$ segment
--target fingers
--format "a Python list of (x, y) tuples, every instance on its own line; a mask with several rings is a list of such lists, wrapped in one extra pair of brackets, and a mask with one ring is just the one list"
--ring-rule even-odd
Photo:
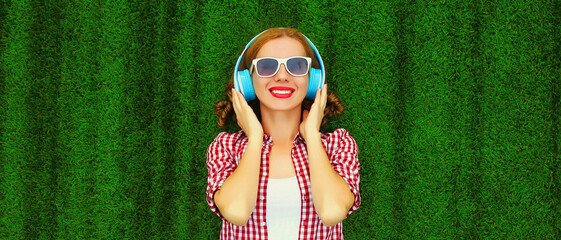
[[(322, 88), (317, 90), (317, 92), (315, 98), (314, 103), (312, 106), (312, 108), (317, 107), (319, 107), (322, 113), (326, 106), (328, 93), (327, 92), (327, 84), (324, 84)], [(314, 106), (315, 105), (317, 106)]]
[(328, 93), (327, 84), (324, 84), (322, 89), (320, 90), (322, 91), (321, 98), (321, 109), (324, 110), (326, 106), (327, 99)]
[(231, 99), (236, 116), (236, 118), (238, 121), (238, 125), (241, 127), (239, 120), (240, 120), (240, 117), (246, 114), (244, 108), (245, 106), (249, 107), (245, 101), (245, 97), (238, 91), (234, 89), (232, 89), (232, 97)]
[(231, 100), (233, 105), (234, 111), (236, 115), (236, 121), (239, 127), (243, 129), (244, 127), (244, 126), (241, 120), (241, 116), (244, 114), (243, 111), (241, 102), (240, 97), (240, 93), (236, 90), (233, 87), (232, 91), (232, 95)]
[(318, 99), (321, 99), (322, 90), (324, 89), (320, 88), (316, 91), (315, 100), (314, 98), (314, 103), (321, 101)]
[(241, 108), (240, 107), (239, 98), (237, 94), (239, 93), (234, 89), (232, 87), (232, 92), (231, 99), (235, 113), (238, 114)]
[(232, 96), (231, 100), (235, 112), (238, 125), (245, 133), (249, 138), (257, 138), (261, 139), (263, 135), (263, 130), (261, 125), (252, 108), (250, 107), (242, 93), (232, 88)]

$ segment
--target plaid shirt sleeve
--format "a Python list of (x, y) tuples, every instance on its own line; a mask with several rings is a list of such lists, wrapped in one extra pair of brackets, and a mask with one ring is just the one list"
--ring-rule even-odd
[(328, 134), (326, 141), (328, 157), (329, 157), (332, 167), (347, 183), (351, 191), (355, 197), (353, 206), (348, 210), (347, 217), (353, 212), (357, 210), (361, 203), (361, 198), (359, 189), (360, 177), (359, 173), (360, 169), (360, 164), (358, 158), (358, 149), (356, 141), (352, 137), (345, 129), (338, 129), (330, 134)]
[(229, 134), (224, 132), (219, 134), (209, 146), (207, 152), (207, 162), (206, 162), (208, 173), (206, 195), (206, 199), (210, 209), (218, 215), (222, 219), (224, 219), (215, 205), (214, 200), (214, 195), (217, 190), (219, 190), (225, 180), (233, 173), (237, 166), (237, 163), (234, 158), (233, 150), (231, 147), (236, 139), (235, 134)]

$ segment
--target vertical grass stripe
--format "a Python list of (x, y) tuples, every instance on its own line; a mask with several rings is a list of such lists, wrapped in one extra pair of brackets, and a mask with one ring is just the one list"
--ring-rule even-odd
[(157, 84), (154, 78), (156, 74), (154, 70), (155, 56), (154, 48), (156, 36), (156, 3), (150, 2), (131, 1), (127, 4), (130, 11), (130, 19), (132, 35), (127, 39), (131, 44), (129, 72), (128, 83), (125, 90), (125, 100), (127, 115), (123, 120), (123, 124), (130, 127), (124, 132), (125, 143), (128, 147), (125, 153), (128, 161), (124, 172), (127, 182), (126, 195), (132, 199), (130, 209), (126, 216), (127, 220), (133, 223), (127, 235), (133, 238), (148, 237), (155, 237), (156, 233), (152, 221), (155, 215), (153, 207), (155, 203), (154, 189), (155, 165), (155, 147), (152, 130), (155, 123), (156, 108), (155, 103), (155, 91)]
[(448, 33), (451, 43), (451, 47), (446, 55), (449, 59), (449, 65), (446, 69), (449, 76), (447, 85), (450, 104), (446, 116), (449, 122), (447, 130), (454, 139), (447, 151), (451, 151), (448, 155), (451, 162), (448, 166), (452, 172), (448, 178), (451, 196), (447, 208), (452, 215), (450, 220), (455, 236), (469, 238), (479, 238), (479, 229), (481, 202), (478, 194), (481, 188), (481, 179), (479, 174), (481, 142), (481, 102), (480, 98), (482, 86), (481, 82), (486, 76), (482, 74), (484, 66), (481, 56), (481, 37), (482, 23), (480, 5), (475, 2), (454, 2), (447, 6), (456, 6), (453, 12), (446, 16)]
[(561, 238), (561, 219), (555, 216), (561, 215), (561, 137), (560, 133), (561, 127), (561, 40), (561, 1), (555, 1), (549, 5), (545, 5), (550, 11), (548, 24), (550, 33), (546, 36), (551, 36), (551, 49), (545, 50), (547, 64), (543, 67), (549, 70), (549, 74), (551, 85), (549, 117), (551, 124), (551, 128), (550, 132), (551, 138), (551, 142), (550, 147), (552, 155), (549, 165), (549, 183), (547, 184), (551, 198), (549, 205), (550, 205), (548, 214), (550, 218), (550, 222), (553, 229), (551, 235), (554, 238)]
[(448, 117), (453, 112), (451, 109), (455, 100), (451, 98), (450, 90), (452, 66), (448, 53), (452, 51), (452, 39), (448, 37), (450, 33), (446, 26), (449, 20), (450, 11), (445, 3), (418, 3), (417, 18), (413, 25), (416, 32), (411, 51), (412, 59), (412, 75), (413, 87), (411, 92), (414, 98), (410, 105), (412, 120), (415, 127), (410, 133), (411, 141), (409, 145), (412, 157), (411, 168), (415, 170), (410, 179), (409, 202), (411, 238), (449, 238), (457, 232), (452, 221), (453, 216), (447, 208), (452, 200), (453, 185), (448, 181), (454, 178), (454, 170), (460, 159), (454, 159), (455, 152), (451, 151), (456, 141), (454, 134), (455, 126)]
[(57, 210), (56, 201), (59, 189), (57, 185), (60, 162), (60, 155), (57, 140), (59, 136), (58, 126), (59, 122), (57, 104), (58, 86), (60, 78), (60, 68), (61, 62), (60, 45), (62, 32), (60, 23), (62, 6), (58, 3), (44, 3), (40, 1), (35, 1), (30, 4), (34, 11), (30, 13), (33, 20), (30, 31), (29, 51), (31, 56), (30, 69), (29, 95), (26, 99), (28, 111), (32, 120), (28, 125), (30, 133), (26, 141), (31, 147), (30, 152), (31, 156), (27, 161), (26, 167), (22, 173), (27, 181), (25, 193), (26, 202), (24, 211), (28, 227), (27, 233), (29, 238), (56, 238), (57, 232)]
[(123, 101), (125, 94), (124, 86), (128, 77), (127, 65), (129, 60), (128, 55), (131, 44), (126, 37), (133, 35), (130, 29), (129, 10), (126, 4), (121, 1), (105, 1), (101, 6), (99, 14), (101, 25), (100, 29), (99, 70), (98, 76), (100, 87), (96, 93), (99, 97), (99, 103), (98, 110), (100, 114), (98, 136), (98, 140), (95, 145), (99, 153), (99, 170), (96, 174), (96, 183), (99, 187), (99, 196), (96, 200), (99, 211), (97, 215), (99, 220), (97, 236), (115, 239), (131, 237), (127, 233), (131, 226), (131, 221), (127, 221), (125, 213), (130, 212), (129, 207), (132, 200), (126, 196), (125, 191), (128, 177), (122, 170), (129, 161), (123, 153), (127, 147), (124, 143), (123, 137), (126, 126), (121, 122), (127, 113)]
[(99, 111), (100, 99), (98, 92), (101, 87), (99, 79), (100, 28), (100, 11), (93, 2), (79, 2), (64, 7), (62, 51), (61, 78), (59, 89), (58, 103), (60, 122), (60, 150), (63, 163), (59, 175), (59, 184), (64, 190), (58, 203), (60, 213), (59, 222), (59, 238), (75, 237), (82, 238), (95, 238), (100, 236), (100, 229), (105, 228), (103, 214), (105, 207), (100, 200), (104, 194), (104, 185), (98, 185), (101, 175), (107, 169), (101, 169), (103, 165), (98, 145), (100, 129), (99, 124), (101, 112)]
[(26, 166), (26, 162), (31, 156), (26, 140), (30, 133), (26, 126), (30, 121), (27, 106), (25, 99), (29, 97), (29, 82), (30, 54), (29, 50), (31, 22), (31, 10), (29, 1), (13, 1), (7, 6), (6, 23), (6, 36), (1, 38), (5, 40), (5, 50), (2, 54), (2, 66), (5, 77), (4, 89), (5, 105), (2, 106), (3, 110), (2, 154), (1, 160), (2, 164), (2, 210), (1, 219), (2, 237), (8, 239), (22, 239), (28, 237), (29, 225), (24, 215), (26, 178), (21, 173)]
[(155, 48), (156, 55), (155, 68), (155, 79), (158, 85), (156, 91), (156, 123), (154, 126), (154, 139), (156, 143), (156, 154), (155, 158), (156, 166), (155, 188), (156, 196), (154, 210), (156, 214), (153, 223), (160, 238), (176, 238), (174, 226), (173, 224), (177, 218), (177, 211), (174, 203), (177, 196), (177, 191), (176, 184), (177, 180), (175, 170), (178, 160), (176, 152), (178, 139), (176, 123), (180, 114), (178, 104), (177, 82), (176, 63), (176, 48), (174, 40), (176, 34), (176, 22), (177, 6), (174, 1), (166, 1), (159, 4), (157, 12), (156, 23), (159, 27), (155, 30), (157, 34)]
[(484, 81), (486, 90), (484, 94), (485, 104), (482, 110), (487, 117), (484, 123), (485, 133), (482, 170), (484, 183), (482, 193), (484, 205), (489, 211), (482, 222), (484, 235), (491, 238), (541, 238), (548, 229), (541, 229), (544, 225), (544, 217), (547, 211), (540, 203), (544, 195), (547, 170), (542, 163), (548, 154), (547, 139), (543, 139), (545, 124), (542, 117), (548, 111), (547, 100), (547, 81), (539, 67), (539, 49), (535, 46), (542, 46), (540, 36), (544, 30), (539, 24), (543, 9), (536, 9), (529, 5), (507, 3), (485, 9), (494, 17), (487, 24), (489, 26), (483, 36), (486, 47), (486, 55), (490, 61), (488, 68), (489, 78)]
[[(7, 76), (7, 63), (4, 59), (7, 48), (6, 44), (8, 33), (7, 34), (8, 20), (8, 4), (5, 0), (0, 3), (0, 77), (0, 137), (4, 137), (5, 131), (6, 114), (7, 98), (6, 80)], [(0, 174), (1, 172), (0, 178), (0, 237), (7, 238), (9, 233), (8, 227), (4, 221), (6, 218), (6, 214), (9, 213), (5, 190), (9, 189), (9, 183), (7, 180), (8, 176), (6, 175), (7, 171), (5, 167), (6, 163), (4, 159), (6, 159), (5, 156), (4, 146), (3, 140), (0, 140)]]
[[(194, 175), (196, 166), (201, 166), (195, 163), (195, 161), (201, 161), (195, 157), (199, 155), (192, 151), (198, 142), (197, 127), (198, 118), (196, 106), (198, 105), (195, 98), (200, 80), (199, 61), (202, 47), (200, 44), (202, 36), (200, 33), (203, 27), (201, 19), (201, 4), (196, 1), (187, 1), (178, 4), (178, 33), (176, 42), (178, 54), (177, 64), (178, 76), (177, 78), (179, 90), (179, 108), (181, 112), (178, 124), (179, 124), (177, 132), (179, 136), (178, 151), (178, 163), (175, 170), (178, 182), (176, 183), (179, 192), (179, 196), (176, 201), (178, 218), (175, 224), (179, 238), (187, 238), (198, 232), (200, 222), (192, 218), (202, 215), (206, 209), (197, 210), (197, 202), (192, 200), (196, 195), (201, 193), (196, 189), (197, 183), (202, 179), (197, 179), (198, 175)], [(209, 230), (208, 234), (215, 234), (213, 238), (217, 238), (219, 229), (215, 227), (213, 232)]]
[(415, 59), (414, 57), (416, 33), (413, 24), (416, 20), (417, 6), (415, 2), (409, 1), (400, 1), (395, 3), (396, 13), (395, 23), (396, 27), (394, 31), (395, 36), (396, 52), (392, 71), (396, 74), (396, 90), (394, 90), (392, 117), (393, 139), (392, 148), (395, 149), (392, 158), (392, 177), (391, 181), (393, 194), (391, 202), (393, 203), (392, 210), (392, 238), (411, 238), (413, 225), (410, 211), (411, 207), (410, 188), (414, 183), (410, 183), (411, 176), (417, 172), (411, 168), (411, 162), (415, 160), (412, 154), (411, 137), (411, 132), (414, 128), (412, 120), (412, 108), (411, 104), (414, 100), (413, 90), (415, 69), (413, 67)]

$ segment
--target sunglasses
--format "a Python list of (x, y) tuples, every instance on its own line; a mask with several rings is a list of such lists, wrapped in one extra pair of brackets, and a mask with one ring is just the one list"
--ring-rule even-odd
[(295, 56), (296, 57), (284, 58), (280, 58), (266, 57), (262, 58), (254, 59), (251, 66), (249, 70), (251, 74), (255, 68), (257, 75), (261, 77), (269, 77), (273, 76), (277, 73), (279, 69), (281, 64), (284, 64), (285, 68), (291, 75), (296, 76), (303, 76), (307, 74), (310, 68), (311, 62), (311, 58), (307, 57)]

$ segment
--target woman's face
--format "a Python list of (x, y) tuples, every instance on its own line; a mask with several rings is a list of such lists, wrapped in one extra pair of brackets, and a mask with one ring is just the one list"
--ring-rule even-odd
[[(279, 111), (292, 110), (301, 108), (301, 104), (307, 94), (309, 73), (303, 76), (293, 76), (287, 71), (284, 64), (281, 64), (277, 73), (270, 77), (260, 77), (254, 69), (252, 75), (252, 79), (256, 95), (260, 102), (262, 111), (267, 109)], [(279, 38), (273, 39), (264, 44), (257, 54), (256, 58), (268, 57), (285, 58), (296, 56), (306, 56), (305, 48), (298, 40), (284, 36)]]

